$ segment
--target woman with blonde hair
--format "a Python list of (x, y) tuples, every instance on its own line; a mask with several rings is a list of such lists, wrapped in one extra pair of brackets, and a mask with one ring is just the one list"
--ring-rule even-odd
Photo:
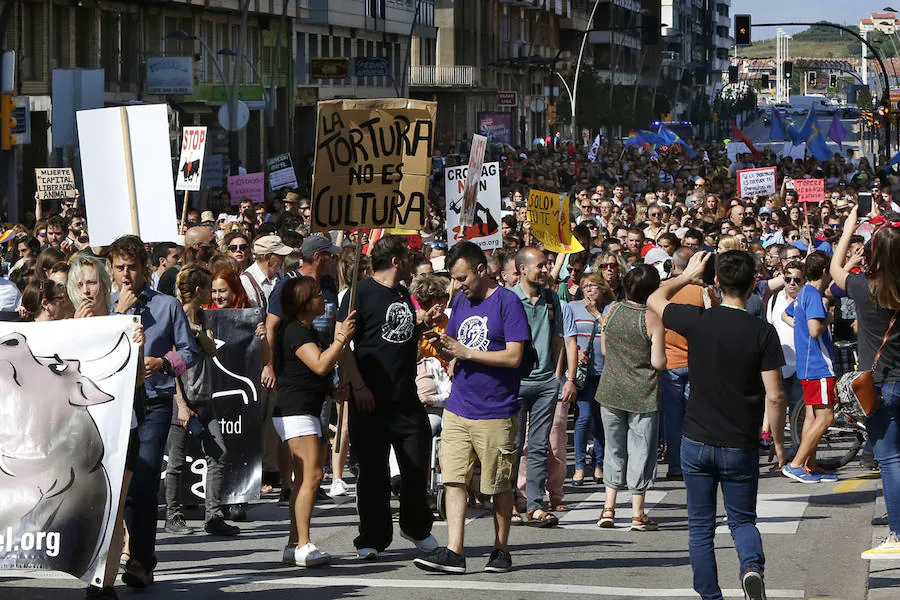
[(67, 283), (68, 294), (75, 309), (75, 318), (109, 315), (111, 307), (110, 298), (112, 283), (105, 261), (85, 253), (79, 253), (72, 256), (69, 261), (70, 266)]
[(625, 297), (625, 292), (622, 280), (627, 270), (626, 264), (619, 253), (609, 251), (605, 251), (600, 254), (593, 264), (592, 268), (592, 272), (601, 275), (606, 285), (612, 292), (616, 300), (623, 300)]
[(737, 236), (725, 234), (719, 237), (717, 247), (717, 251), (721, 253), (732, 250), (742, 250), (743, 248), (740, 240)]

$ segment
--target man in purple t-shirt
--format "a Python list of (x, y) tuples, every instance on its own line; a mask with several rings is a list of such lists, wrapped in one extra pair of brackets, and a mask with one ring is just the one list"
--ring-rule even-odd
[(446, 490), (446, 509), (448, 528), (448, 546), (438, 548), (413, 562), (417, 567), (428, 571), (461, 574), (466, 572), (464, 549), (464, 530), (467, 501), (467, 485), (477, 457), (481, 464), (480, 490), (493, 498), (495, 533), (494, 547), (484, 571), (489, 572), (506, 572), (512, 567), (507, 545), (513, 504), (511, 475), (515, 458), (519, 385), (521, 377), (519, 367), (530, 332), (524, 309), (515, 294), (497, 285), (488, 270), (486, 256), (475, 243), (461, 242), (454, 246), (448, 255), (446, 263), (459, 291), (453, 302), (451, 315), (444, 334), (425, 333), (429, 340), (454, 366), (453, 386), (445, 407), (440, 449), (442, 477)]

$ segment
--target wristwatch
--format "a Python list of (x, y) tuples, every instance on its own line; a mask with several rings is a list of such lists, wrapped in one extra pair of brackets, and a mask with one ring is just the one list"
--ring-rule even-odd
[(172, 375), (172, 368), (170, 363), (166, 357), (161, 357), (162, 365), (160, 371), (167, 375)]

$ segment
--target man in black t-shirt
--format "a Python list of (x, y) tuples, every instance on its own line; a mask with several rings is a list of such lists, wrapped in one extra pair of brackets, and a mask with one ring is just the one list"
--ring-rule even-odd
[[(434, 517), (426, 501), (426, 492), (432, 434), (426, 410), (418, 398), (415, 380), (420, 332), (410, 294), (402, 283), (410, 274), (412, 258), (403, 237), (388, 234), (374, 243), (371, 258), (374, 276), (358, 283), (355, 299), (357, 329), (353, 338), (354, 352), (344, 352), (340, 368), (349, 381), (353, 401), (349, 405), (349, 436), (358, 459), (357, 504), (360, 522), (358, 535), (354, 542), (361, 560), (373, 560), (391, 544), (393, 531), (390, 501), (389, 451), (393, 446), (401, 472), (400, 507), (399, 522), (402, 536), (415, 543), (420, 550), (430, 552), (439, 546), (431, 532)], [(342, 322), (351, 310), (347, 293), (338, 311), (337, 321)]]
[(704, 599), (721, 598), (714, 549), (717, 489), (721, 482), (728, 523), (740, 561), (740, 576), (746, 597), (755, 600), (765, 598), (763, 573), (765, 561), (760, 534), (756, 527), (756, 502), (759, 476), (758, 447), (765, 402), (769, 402), (769, 416), (779, 468), (785, 464), (783, 437), (785, 418), (785, 399), (781, 384), (781, 367), (784, 361), (778, 336), (773, 326), (747, 313), (747, 301), (754, 287), (755, 264), (752, 255), (742, 251), (729, 251), (716, 256), (716, 283), (724, 296), (720, 306), (709, 309), (672, 303), (671, 299), (679, 289), (690, 283), (702, 284), (702, 274), (711, 255), (703, 251), (695, 254), (681, 275), (664, 283), (648, 300), (649, 307), (662, 317), (664, 326), (686, 337), (688, 344), (688, 365), (691, 390), (683, 425), (681, 460), (687, 492), (690, 560), (694, 576), (694, 589)]

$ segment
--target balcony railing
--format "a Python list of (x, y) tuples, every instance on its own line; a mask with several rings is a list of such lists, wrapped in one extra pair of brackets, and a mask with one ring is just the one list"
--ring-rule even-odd
[(475, 66), (446, 66), (420, 65), (422, 66), (410, 66), (409, 81), (410, 86), (431, 87), (477, 87), (481, 85), (479, 71)]

